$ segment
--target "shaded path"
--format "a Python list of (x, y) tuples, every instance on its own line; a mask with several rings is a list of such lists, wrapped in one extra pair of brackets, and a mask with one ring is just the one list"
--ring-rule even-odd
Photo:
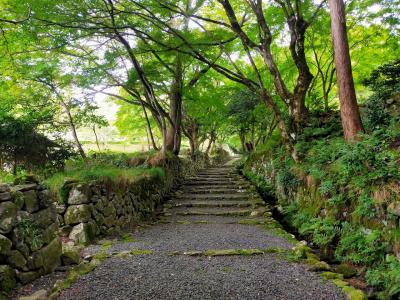
[[(92, 272), (82, 277), (69, 289), (62, 292), (58, 299), (255, 299), (345, 299), (344, 295), (333, 284), (324, 282), (318, 274), (307, 270), (306, 266), (286, 261), (275, 254), (209, 256), (215, 254), (222, 254), (215, 250), (242, 249), (290, 249), (294, 246), (288, 239), (279, 235), (273, 230), (267, 230), (268, 219), (262, 215), (270, 215), (254, 189), (234, 172), (231, 166), (202, 170), (182, 186), (165, 205), (164, 216), (160, 223), (133, 233), (134, 241), (116, 242), (107, 251), (111, 253), (138, 249), (137, 255), (113, 256)], [(90, 246), (89, 251), (97, 252), (101, 246)]]

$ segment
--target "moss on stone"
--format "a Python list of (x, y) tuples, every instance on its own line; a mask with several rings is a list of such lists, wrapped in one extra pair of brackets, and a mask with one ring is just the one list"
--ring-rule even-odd
[(344, 263), (342, 263), (336, 267), (336, 272), (342, 274), (343, 274), (344, 278), (349, 278), (354, 276), (357, 274), (357, 270), (352, 266), (348, 264)]
[(16, 285), (16, 277), (15, 272), (11, 267), (6, 265), (2, 265), (1, 267), (0, 265), (0, 291), (2, 291), (7, 292), (13, 289)]
[(58, 280), (53, 287), (52, 292), (48, 299), (55, 299), (58, 297), (62, 290), (70, 288), (77, 280), (80, 276), (87, 274), (91, 272), (97, 267), (100, 265), (103, 260), (97, 259), (92, 259), (92, 261), (90, 262), (84, 262), (71, 269), (68, 273), (66, 278), (63, 280)]
[(261, 225), (265, 224), (265, 221), (262, 221), (254, 219), (242, 219), (244, 220), (240, 220), (239, 219), (238, 224), (245, 225)]
[(129, 251), (124, 251), (117, 253), (113, 255), (114, 257), (121, 258), (125, 258), (129, 256), (130, 256), (131, 252)]
[(218, 256), (243, 256), (260, 255), (270, 253), (280, 253), (284, 251), (283, 249), (275, 248), (268, 248), (266, 249), (220, 249), (201, 251), (187, 251), (183, 253), (184, 255), (193, 256), (207, 256), (211, 257)]
[(96, 253), (93, 257), (93, 259), (105, 260), (106, 259), (111, 257), (111, 255), (105, 251), (103, 250), (104, 251), (100, 251)]
[(336, 279), (343, 280), (343, 275), (341, 274), (336, 273), (327, 271), (325, 272), (324, 272), (320, 275), (325, 279), (329, 280)]
[(210, 222), (206, 220), (199, 220), (201, 221), (196, 221), (193, 223), (198, 224), (209, 224)]
[(137, 239), (136, 241), (130, 233), (123, 233), (121, 236), (122, 239), (124, 243), (132, 243), (137, 241)]
[(102, 246), (100, 247), (102, 250), (106, 250), (111, 248), (115, 242), (115, 240), (109, 240), (103, 239), (105, 240), (100, 240), (99, 239), (98, 244)]
[(153, 254), (153, 250), (145, 249), (133, 249), (130, 251), (130, 255), (148, 255)]
[(191, 224), (191, 222), (186, 220), (179, 220), (175, 222), (178, 224), (185, 224), (186, 225)]
[(364, 292), (355, 288), (351, 286), (346, 286), (342, 288), (342, 290), (346, 295), (348, 300), (366, 300), (368, 299)]
[[(363, 291), (360, 290), (355, 288), (356, 287), (351, 286), (345, 281), (341, 279), (337, 278), (338, 279), (332, 279), (331, 281), (342, 290), (345, 294), (348, 300), (367, 300), (368, 298)], [(337, 275), (341, 275), (343, 274), (339, 274)]]
[(286, 251), (286, 250), (281, 248), (275, 247), (269, 247), (264, 250), (264, 253), (269, 254), (276, 254), (274, 253), (278, 254), (285, 253)]
[(161, 219), (157, 221), (157, 223), (162, 224), (168, 224), (172, 222), (165, 219)]
[(330, 271), (331, 269), (329, 265), (326, 262), (317, 260), (315, 259), (309, 258), (304, 261), (311, 267), (309, 269), (313, 271)]

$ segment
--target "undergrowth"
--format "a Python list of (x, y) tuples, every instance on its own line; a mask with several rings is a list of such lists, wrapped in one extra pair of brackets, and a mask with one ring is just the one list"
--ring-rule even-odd
[(159, 179), (161, 182), (165, 177), (165, 173), (163, 169), (159, 167), (155, 167), (151, 168), (143, 166), (138, 166), (134, 168), (128, 166), (128, 161), (131, 156), (126, 154), (115, 154), (115, 156), (111, 153), (101, 154), (97, 153), (85, 161), (78, 159), (68, 161), (64, 171), (55, 174), (44, 181), (44, 185), (48, 187), (60, 200), (65, 199), (65, 197), (69, 192), (68, 188), (64, 185), (66, 181), (80, 182), (97, 181), (110, 181), (116, 183), (121, 183), (132, 182), (143, 177), (149, 177)]
[[(325, 251), (333, 248), (336, 260), (366, 267), (366, 278), (379, 292), (376, 296), (380, 299), (388, 299), (400, 295), (400, 263), (392, 251), (399, 253), (400, 241), (399, 218), (388, 210), (389, 206), (398, 203), (400, 196), (400, 152), (393, 142), (400, 138), (400, 125), (395, 118), (384, 127), (379, 127), (364, 135), (354, 144), (346, 143), (338, 132), (332, 131), (338, 126), (330, 124), (319, 124), (318, 140), (313, 129), (305, 130), (295, 147), (301, 160), (295, 163), (283, 146), (276, 142), (270, 144), (252, 154), (243, 164), (243, 172), (266, 196), (277, 198), (277, 205), (283, 213), (286, 220), (311, 242)], [(338, 122), (338, 118), (329, 118), (333, 122)]]

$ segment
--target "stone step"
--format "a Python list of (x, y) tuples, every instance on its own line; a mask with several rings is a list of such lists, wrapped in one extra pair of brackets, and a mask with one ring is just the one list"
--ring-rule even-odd
[(220, 200), (224, 200), (228, 201), (235, 200), (247, 200), (250, 198), (251, 194), (247, 193), (243, 193), (225, 194), (195, 194), (183, 193), (185, 194), (177, 195), (174, 199), (181, 200), (207, 200), (211, 201)]
[(183, 191), (183, 193), (196, 194), (228, 194), (241, 193), (245, 193), (246, 191), (247, 190), (231, 187), (233, 188), (210, 188), (206, 189), (192, 188), (185, 188), (181, 191)]
[(180, 208), (175, 208), (170, 211), (173, 215), (178, 215), (182, 216), (191, 215), (201, 215), (226, 216), (250, 216), (253, 210), (252, 209), (240, 208), (224, 208), (226, 207), (220, 208), (190, 208), (178, 207)]
[(250, 183), (230, 184), (216, 184), (218, 185), (210, 184), (189, 184), (187, 183), (181, 186), (182, 189), (192, 189), (201, 190), (220, 189), (244, 189), (252, 187), (248, 184)]
[(198, 171), (197, 173), (205, 173), (209, 174), (210, 173), (234, 173), (235, 171), (231, 168), (214, 168), (210, 169), (203, 169)]
[(238, 174), (235, 172), (233, 172), (229, 170), (224, 170), (220, 171), (201, 171), (197, 172), (197, 174), (204, 175), (227, 175)]
[(174, 207), (215, 207), (213, 208), (222, 207), (239, 207), (237, 208), (249, 207), (253, 206), (253, 203), (248, 201), (227, 200), (209, 201), (187, 200), (189, 201), (182, 201), (176, 202), (172, 204)]
[(197, 173), (192, 176), (205, 177), (210, 177), (208, 176), (215, 177), (241, 177), (236, 173)]
[(209, 177), (203, 177), (205, 178), (197, 177), (192, 177), (187, 179), (187, 182), (202, 182), (206, 183), (221, 182), (225, 182), (226, 184), (230, 184), (233, 182), (240, 182), (241, 180), (237, 178), (227, 178)]
[(268, 220), (264, 217), (255, 217), (241, 216), (211, 215), (174, 215), (165, 220), (167, 220), (173, 223), (184, 224), (192, 223), (197, 224), (232, 224), (253, 225), (259, 225), (268, 224)]
[(236, 181), (241, 179), (240, 177), (226, 176), (192, 176), (194, 177), (190, 177), (186, 180), (191, 181), (195, 180), (198, 181)]
[(192, 181), (188, 181), (183, 185), (186, 186), (204, 186), (202, 185), (209, 186), (249, 186), (249, 184), (243, 181), (237, 181), (231, 180), (232, 181), (220, 180), (216, 181), (218, 180), (213, 181), (209, 180), (190, 180)]
[(228, 181), (228, 182), (237, 180), (235, 181), (241, 180), (241, 178), (239, 177), (231, 177), (233, 176), (228, 177), (212, 176), (207, 176), (209, 177), (203, 176), (202, 177), (196, 176), (192, 176), (188, 178), (188, 181), (194, 180), (199, 181)]
[(201, 172), (197, 172), (196, 174), (201, 175), (205, 175), (209, 176), (212, 175), (216, 176), (220, 175), (224, 176), (225, 174), (226, 176), (237, 175), (237, 173), (236, 172), (226, 171), (199, 171)]

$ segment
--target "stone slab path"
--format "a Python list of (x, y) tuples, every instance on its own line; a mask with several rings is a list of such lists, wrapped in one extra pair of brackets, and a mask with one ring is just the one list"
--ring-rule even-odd
[(57, 299), (236, 299), (317, 299), (346, 299), (341, 291), (331, 283), (324, 281), (318, 273), (309, 271), (306, 265), (290, 262), (273, 253), (267, 249), (290, 249), (294, 246), (292, 241), (267, 225), (271, 221), (270, 213), (254, 189), (229, 166), (201, 170), (196, 176), (187, 180), (180, 190), (174, 193), (165, 205), (163, 217), (158, 224), (130, 233), (131, 238), (114, 242), (107, 247), (95, 245), (86, 249), (90, 253), (104, 251), (123, 254), (112, 256), (92, 272), (81, 277), (68, 289), (64, 290)]

